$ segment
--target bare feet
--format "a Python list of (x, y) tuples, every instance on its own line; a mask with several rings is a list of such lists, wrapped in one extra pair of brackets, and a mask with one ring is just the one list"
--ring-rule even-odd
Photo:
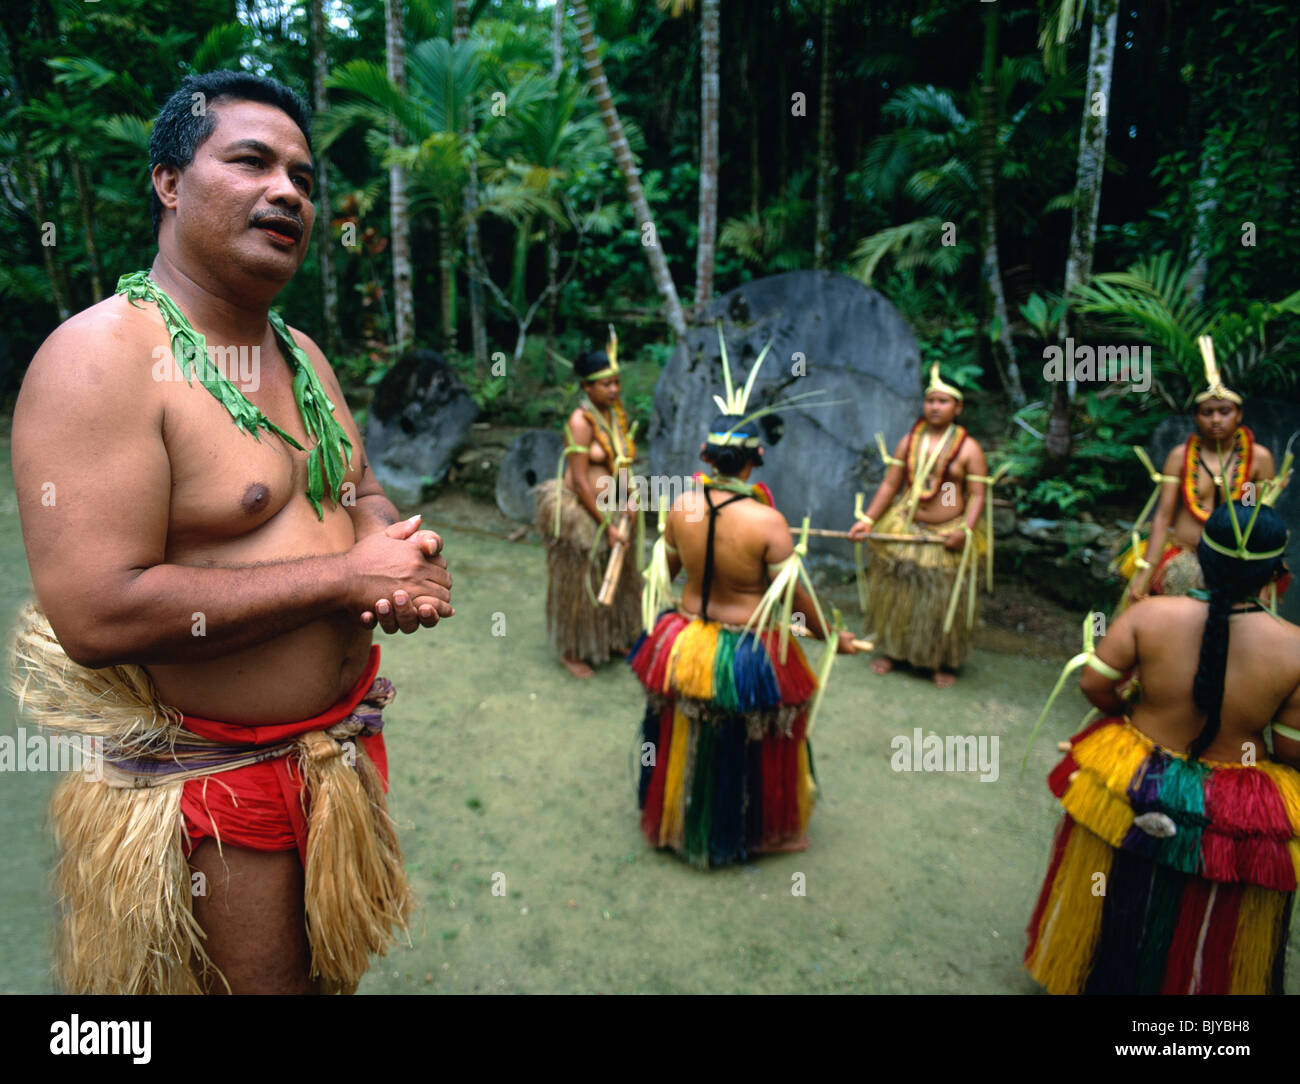
[(880, 656), (873, 659), (871, 663), (871, 668), (874, 673), (881, 675), (888, 674), (894, 667), (894, 661), (886, 656)]
[(562, 658), (561, 662), (575, 678), (582, 679), (590, 679), (594, 674), (594, 670), (586, 663), (577, 659)]
[(941, 670), (936, 669), (933, 673), (932, 678), (934, 685), (939, 688), (948, 688), (955, 684), (957, 679), (956, 674)]

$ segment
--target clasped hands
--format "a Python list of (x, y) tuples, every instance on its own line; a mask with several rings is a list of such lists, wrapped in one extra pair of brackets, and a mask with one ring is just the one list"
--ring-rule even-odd
[(442, 553), (442, 539), (435, 531), (417, 529), (421, 519), (419, 514), (406, 520), (389, 525), (382, 533), (390, 538), (416, 541), (431, 568), (427, 576), (436, 586), (432, 587), (433, 594), (423, 594), (413, 597), (409, 591), (400, 588), (392, 592), (391, 598), (381, 597), (375, 601), (372, 609), (361, 612), (360, 621), (364, 628), (379, 628), (388, 635), (400, 630), (408, 634), (421, 627), (434, 627), (441, 618), (454, 616), (455, 611), (450, 602), (451, 579), (446, 560)]

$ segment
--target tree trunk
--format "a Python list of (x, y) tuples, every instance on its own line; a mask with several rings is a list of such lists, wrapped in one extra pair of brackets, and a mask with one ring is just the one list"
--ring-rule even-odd
[(981, 273), (988, 292), (985, 314), (990, 311), (999, 328), (997, 342), (990, 342), (990, 351), (1007, 395), (1016, 408), (1024, 406), (1027, 400), (1021, 384), (1011, 333), (1004, 287), (1001, 274), (997, 232), (996, 199), (997, 125), (997, 95), (995, 85), (998, 49), (998, 13), (995, 4), (985, 8), (984, 50), (980, 104), (978, 181), (983, 258)]
[(1072, 444), (1070, 431), (1071, 407), (1066, 381), (1054, 381), (1052, 385), (1051, 408), (1044, 440), (1044, 450), (1050, 459), (1061, 460), (1069, 456)]
[[(549, 296), (547, 302), (546, 331), (546, 349), (543, 365), (543, 382), (547, 385), (551, 384), (554, 376), (551, 358), (554, 345), (558, 308), (559, 229), (555, 221), (548, 216), (547, 223), (547, 268)], [(566, 3), (558, 0), (553, 7), (552, 32), (552, 77), (558, 81), (564, 66), (563, 39), (563, 27)]]
[[(391, 231), (394, 286), (395, 340), (403, 348), (410, 345), (414, 338), (415, 328), (412, 283), (409, 208), (405, 168), (394, 163), (389, 170)], [(387, 70), (389, 78), (400, 91), (405, 92), (404, 33), (401, 0), (385, 0), (385, 19)], [(389, 131), (392, 144), (398, 146), (398, 126), (395, 122)]]
[[(1064, 296), (1068, 302), (1074, 287), (1089, 282), (1091, 275), (1102, 181), (1118, 13), (1118, 0), (1094, 0), (1089, 60), (1079, 150), (1072, 229), (1064, 283)], [(1063, 316), (1057, 333), (1063, 341), (1069, 333), (1068, 314)], [(1074, 398), (1074, 381), (1069, 381), (1069, 397)]]
[(759, 133), (759, 108), (753, 88), (752, 77), (754, 59), (758, 51), (757, 44), (759, 36), (759, 20), (751, 20), (746, 37), (746, 44), (743, 60), (742, 72), (744, 92), (750, 104), (750, 209), (753, 216), (758, 216), (761, 199), (760, 156)]
[(642, 234), (643, 247), (657, 288), (664, 300), (665, 316), (670, 327), (679, 340), (686, 337), (686, 325), (682, 309), (639, 178), (639, 173), (626, 140), (599, 57), (592, 24), (585, 2), (577, 0), (574, 4), (574, 20), (582, 43), (583, 61), (614, 157), (626, 185), (630, 202)]
[[(787, 64), (778, 64), (780, 102), (778, 114), (780, 118), (777, 160), (778, 170), (778, 200), (785, 201), (788, 184), (789, 143), (789, 127), (792, 105), (787, 73)], [(779, 28), (782, 43), (788, 40), (787, 33), (786, 4), (782, 4), (780, 9)]]
[[(332, 259), (334, 243), (329, 178), (329, 151), (321, 151), (316, 154), (317, 171), (314, 201), (317, 213), (317, 254), (321, 273), (323, 338), (326, 356), (333, 356), (338, 351), (338, 302), (337, 285)], [(309, 7), (312, 44), (313, 74), (313, 108), (316, 115), (321, 115), (327, 108), (326, 82), (329, 74), (327, 39), (323, 10), (323, 0), (311, 0)]]
[[(36, 227), (43, 232), (43, 224), (48, 220), (46, 206), (40, 184), (39, 172), (30, 152), (26, 148), (21, 127), (18, 132), (24, 176), (36, 215)], [(54, 261), (53, 246), (41, 245), (42, 256), (56, 309), (60, 322), (68, 320), (71, 314), (67, 290), (61, 276), (61, 266)]]
[(75, 154), (70, 154), (71, 169), (78, 198), (79, 210), (90, 271), (93, 300), (97, 303), (103, 300), (104, 293), (97, 248), (94, 233), (93, 202), (82, 162)]
[[(463, 198), (463, 208), (465, 216), (465, 244), (469, 267), (474, 267), (480, 257), (480, 236), (477, 221), (478, 195), (477, 164), (472, 157), (468, 164), (468, 179)], [(471, 324), (471, 347), (476, 365), (487, 365), (487, 350), (485, 301), (482, 285), (471, 271), (468, 278)], [(469, 14), (466, 0), (454, 0), (453, 44), (467, 41), (469, 36)], [(473, 131), (472, 113), (467, 109), (461, 132), (467, 142)], [(458, 340), (457, 329), (452, 327), (449, 342), (454, 348)]]
[(814, 268), (824, 268), (828, 260), (830, 217), (830, 188), (833, 165), (831, 149), (831, 45), (833, 0), (822, 0), (822, 66), (819, 97), (819, 122), (816, 200), (816, 220), (814, 238)]
[(552, 76), (558, 79), (563, 67), (563, 29), (566, 4), (561, 0), (557, 0), (553, 7), (552, 30)]
[(701, 145), (699, 175), (699, 218), (694, 313), (701, 313), (712, 296), (717, 228), (719, 133), (719, 53), (720, 23), (719, 0), (703, 0), (701, 31), (702, 60), (701, 91)]
[(438, 236), (441, 304), (441, 319), (444, 331), (444, 344), (447, 349), (455, 349), (454, 244), (453, 232), (449, 214), (443, 209), (438, 215)]
[(1208, 256), (1214, 226), (1213, 219), (1220, 202), (1218, 179), (1221, 167), (1221, 152), (1217, 132), (1207, 132), (1203, 137), (1198, 177), (1191, 190), (1195, 214), (1195, 223), (1190, 243), (1188, 275), (1186, 281), (1186, 289), (1197, 306), (1203, 305), (1208, 274)]

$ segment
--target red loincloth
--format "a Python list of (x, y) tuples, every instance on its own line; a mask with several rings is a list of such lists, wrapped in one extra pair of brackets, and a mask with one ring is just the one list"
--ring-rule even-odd
[[(185, 782), (180, 803), (186, 836), (185, 851), (187, 857), (203, 838), (211, 837), (236, 846), (266, 852), (296, 849), (305, 865), (307, 837), (307, 823), (302, 780), (294, 753), (281, 757)], [(183, 727), (205, 738), (230, 744), (267, 745), (333, 725), (349, 716), (375, 683), (380, 661), (379, 645), (372, 645), (366, 668), (352, 689), (326, 712), (301, 722), (265, 725), (245, 725), (209, 720), (189, 715), (183, 716)], [(387, 758), (382, 733), (358, 737), (387, 790)]]

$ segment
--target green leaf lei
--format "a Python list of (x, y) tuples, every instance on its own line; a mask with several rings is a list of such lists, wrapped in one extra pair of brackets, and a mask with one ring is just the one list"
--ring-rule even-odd
[[(268, 311), (268, 320), (286, 352), (286, 359), (294, 373), (293, 394), (309, 436), (318, 442), (308, 455), (308, 487), (306, 494), (319, 519), (323, 519), (322, 498), (327, 489), (336, 505), (340, 503), (343, 480), (352, 463), (352, 444), (340, 423), (334, 418), (334, 404), (329, 400), (304, 350), (294, 341), (278, 312)], [(170, 296), (149, 278), (146, 270), (120, 276), (115, 292), (126, 295), (132, 306), (143, 300), (156, 303), (170, 334), (173, 356), (191, 386), (197, 369), (198, 380), (227, 410), (238, 427), (260, 441), (257, 430), (264, 427), (298, 450), (305, 450), (293, 437), (270, 421), (212, 362), (204, 336), (192, 326)]]

